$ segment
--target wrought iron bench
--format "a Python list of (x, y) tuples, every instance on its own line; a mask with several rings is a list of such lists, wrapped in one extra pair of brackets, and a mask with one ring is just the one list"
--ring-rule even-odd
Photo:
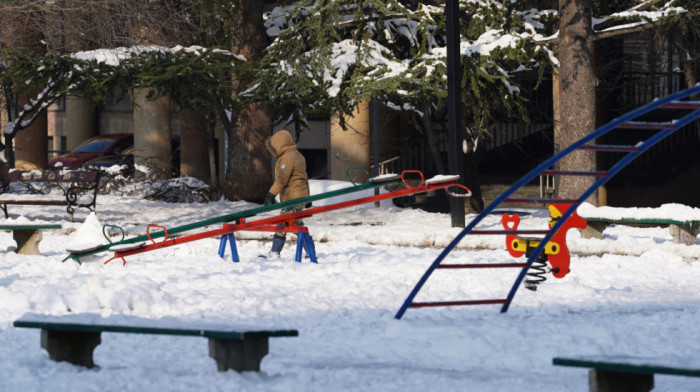
[[(25, 171), (11, 170), (1, 183), (0, 206), (8, 219), (9, 215), (6, 207), (10, 204), (14, 205), (61, 206), (65, 205), (71, 221), (74, 213), (78, 208), (86, 208), (95, 212), (97, 193), (102, 172), (97, 170), (53, 171)], [(56, 183), (60, 185), (65, 185), (64, 197), (40, 194), (36, 195), (9, 193), (11, 183), (22, 183), (35, 193), (39, 193), (31, 184)]]

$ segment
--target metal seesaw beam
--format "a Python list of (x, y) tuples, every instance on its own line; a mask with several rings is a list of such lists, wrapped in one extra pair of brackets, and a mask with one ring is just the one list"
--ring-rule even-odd
[[(222, 228), (176, 238), (166, 239), (160, 242), (154, 242), (139, 248), (117, 252), (109, 261), (115, 258), (123, 258), (132, 255), (212, 237), (245, 230), (253, 230), (262, 226), (278, 224), (299, 219), (307, 218), (317, 214), (393, 198), (431, 191), (438, 189), (444, 189), (455, 186), (466, 188), (456, 182), (460, 176), (453, 176), (446, 180), (424, 183), (421, 176), (421, 185), (411, 187), (404, 181), (408, 188), (396, 191), (371, 196), (308, 209), (254, 221), (248, 221), (236, 224), (227, 224)], [(471, 193), (465, 194), (450, 194), (456, 197), (469, 197)], [(166, 232), (161, 232), (163, 237)], [(404, 173), (400, 178), (404, 179)]]

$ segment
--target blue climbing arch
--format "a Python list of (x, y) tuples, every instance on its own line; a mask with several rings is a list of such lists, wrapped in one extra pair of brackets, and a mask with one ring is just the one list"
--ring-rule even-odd
[[(429, 267), (412, 290), (395, 316), (399, 320), (409, 308), (466, 305), (500, 304), (502, 314), (507, 311), (517, 291), (533, 263), (543, 252), (547, 243), (568, 218), (575, 212), (578, 206), (631, 162), (661, 140), (694, 121), (700, 117), (700, 103), (694, 95), (700, 94), (700, 84), (693, 87), (650, 102), (608, 123), (562, 150), (525, 175), (507, 190), (500, 195), (469, 223), (441, 253)], [(571, 204), (551, 228), (543, 232), (544, 236), (528, 257), (526, 263), (472, 264), (441, 264), (445, 258), (466, 235), (507, 234), (534, 234), (530, 230), (479, 230), (477, 225), (503, 203), (520, 203)], [(485, 299), (458, 301), (414, 302), (416, 296), (426, 282), (437, 269), (484, 268), (522, 268), (506, 298)], [(566, 199), (531, 198), (512, 198), (511, 195), (540, 175), (561, 176), (589, 176), (597, 178), (592, 185), (576, 198)], [(621, 158), (606, 171), (572, 171), (556, 170), (555, 165), (573, 152), (582, 150), (604, 152), (616, 152)], [(595, 144), (596, 138), (616, 132), (625, 132), (631, 130), (649, 130), (647, 139), (633, 145), (611, 145)], [(644, 118), (652, 118), (666, 118), (668, 121), (656, 122), (644, 121)]]

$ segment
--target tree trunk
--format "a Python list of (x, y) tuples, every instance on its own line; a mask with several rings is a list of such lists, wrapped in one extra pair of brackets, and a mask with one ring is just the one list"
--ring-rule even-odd
[[(555, 137), (555, 148), (563, 149), (595, 130), (595, 94), (596, 80), (593, 61), (593, 33), (591, 23), (591, 0), (559, 0), (560, 10), (559, 55), (560, 65), (560, 131)], [(596, 171), (596, 157), (594, 152), (586, 151), (576, 151), (560, 161), (560, 170)], [(593, 177), (583, 176), (563, 176), (560, 181), (559, 196), (565, 198), (577, 198), (593, 184)], [(597, 205), (597, 195), (591, 195), (587, 201)]]
[(434, 164), (437, 174), (447, 174), (438, 148), (432, 123), (432, 113), (428, 104), (423, 109), (423, 115), (421, 123), (423, 127), (423, 131), (425, 134), (428, 141), (429, 147)]
[(219, 189), (219, 173), (217, 170), (217, 161), (215, 141), (216, 127), (217, 124), (215, 120), (216, 114), (212, 112), (208, 117), (208, 127), (209, 127), (207, 148), (209, 160), (210, 188), (211, 196), (214, 196), (217, 200), (220, 196)]
[(672, 28), (670, 33), (673, 41), (673, 44), (676, 48), (678, 52), (678, 56), (680, 67), (683, 72), (687, 88), (690, 88), (696, 85), (698, 81), (694, 71), (693, 62), (690, 60), (692, 57), (687, 48), (687, 45), (690, 45), (690, 42), (684, 42), (682, 33), (676, 28)]
[(180, 138), (181, 142), (180, 153), (180, 175), (193, 177), (210, 184), (210, 180), (216, 174), (212, 174), (209, 162), (209, 147), (212, 136), (209, 129), (209, 121), (206, 115), (199, 111), (191, 109), (183, 109), (180, 113)]
[[(472, 211), (476, 213), (482, 212), (485, 206), (483, 196), (480, 185), (479, 172), (480, 163), (482, 162), (486, 149), (484, 136), (474, 132), (465, 126), (465, 131), (462, 138), (466, 141), (466, 146), (464, 166), (464, 184), (468, 187), (472, 194), (469, 200), (469, 205)], [(480, 121), (482, 128), (487, 130), (492, 135), (496, 124), (492, 124), (487, 115), (484, 112)]]
[[(476, 213), (482, 212), (484, 208), (484, 201), (480, 186), (479, 174), (479, 168), (486, 148), (483, 146), (478, 146), (475, 148), (470, 148), (470, 151), (465, 152), (464, 171), (465, 175), (464, 182), (465, 186), (470, 189), (472, 195), (469, 199), (469, 205), (472, 211)], [(483, 137), (479, 138), (480, 143), (483, 143)]]
[[(266, 138), (272, 134), (272, 125), (269, 114), (261, 104), (253, 104), (243, 109), (236, 121), (231, 131), (227, 133), (227, 170), (223, 186), (225, 197), (230, 200), (245, 200), (257, 202), (262, 202), (272, 182), (271, 157), (264, 144)], [(246, 57), (250, 63), (261, 59), (267, 44), (267, 38), (263, 24), (263, 2), (256, 0), (239, 0), (237, 25), (239, 29), (238, 42), (232, 50)], [(246, 83), (238, 81), (237, 86), (239, 93), (249, 87)]]

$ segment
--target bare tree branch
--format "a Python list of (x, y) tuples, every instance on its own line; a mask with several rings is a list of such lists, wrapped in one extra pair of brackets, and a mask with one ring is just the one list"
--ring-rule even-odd
[(107, 0), (95, 1), (73, 0), (4, 0), (0, 6), (0, 48), (9, 48), (66, 52), (147, 44), (167, 46), (186, 45), (197, 22), (192, 16), (205, 0)]

